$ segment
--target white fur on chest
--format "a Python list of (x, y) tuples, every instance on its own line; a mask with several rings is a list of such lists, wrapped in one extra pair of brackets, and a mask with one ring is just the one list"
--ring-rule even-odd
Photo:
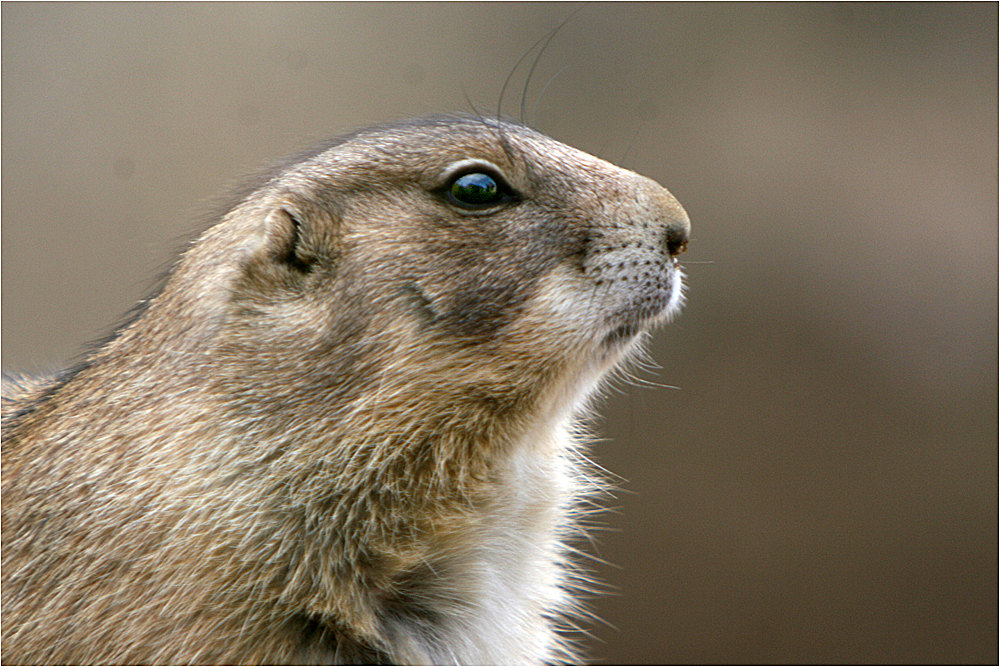
[(425, 605), (431, 613), (427, 619), (397, 618), (389, 629), (395, 646), (404, 648), (394, 656), (404, 662), (427, 664), (536, 664), (560, 658), (562, 652), (551, 619), (562, 615), (571, 602), (565, 590), (567, 574), (562, 543), (570, 530), (574, 495), (580, 488), (573, 469), (573, 446), (566, 425), (560, 425), (537, 441), (515, 448), (494, 497), (478, 511), (469, 528), (449, 542), (434, 563), (428, 563), (434, 574), (427, 587)]

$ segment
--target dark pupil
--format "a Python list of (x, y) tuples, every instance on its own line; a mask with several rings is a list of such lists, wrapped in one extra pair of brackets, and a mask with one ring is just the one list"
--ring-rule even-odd
[(496, 181), (488, 175), (483, 173), (470, 173), (459, 178), (451, 185), (451, 194), (458, 202), (473, 205), (479, 205), (491, 203), (497, 200), (499, 191)]

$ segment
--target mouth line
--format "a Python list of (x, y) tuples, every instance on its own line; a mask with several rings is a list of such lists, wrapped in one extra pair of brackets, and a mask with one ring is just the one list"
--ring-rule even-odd
[(641, 303), (620, 311), (610, 317), (608, 323), (610, 330), (602, 339), (602, 345), (608, 348), (625, 346), (640, 334), (650, 330), (667, 319), (671, 311), (675, 296), (671, 294), (649, 302)]

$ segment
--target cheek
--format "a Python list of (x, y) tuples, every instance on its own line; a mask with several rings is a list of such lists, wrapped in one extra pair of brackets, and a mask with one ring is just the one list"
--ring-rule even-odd
[(464, 263), (446, 263), (441, 266), (443, 273), (436, 270), (422, 279), (423, 291), (435, 316), (435, 324), (458, 338), (475, 340), (495, 337), (497, 333), (520, 317), (526, 303), (535, 291), (541, 269), (538, 262), (510, 262), (495, 258), (479, 256)]
[(602, 323), (603, 315), (595, 300), (597, 287), (583, 277), (578, 269), (572, 266), (562, 265), (555, 267), (539, 280), (533, 295), (525, 307), (522, 327), (527, 335), (551, 337), (556, 345), (573, 346), (580, 341), (590, 339)]
[[(560, 265), (578, 266), (582, 240), (568, 233), (569, 222), (554, 221), (552, 214), (541, 211), (528, 202), (495, 215), (459, 216), (421, 202), (411, 202), (415, 215), (393, 217), (382, 210), (378, 224), (349, 225), (345, 241), (348, 247), (341, 276), (345, 284), (370, 293), (370, 308), (388, 314), (386, 307), (403, 315), (424, 333), (474, 344), (492, 341), (521, 317), (528, 302), (535, 297), (545, 276)], [(420, 210), (419, 203), (430, 210)]]
[(453, 244), (442, 252), (429, 254), (427, 262), (421, 262), (421, 274), (414, 277), (413, 287), (433, 316), (433, 324), (452, 336), (474, 342), (495, 337), (522, 317), (527, 303), (538, 293), (543, 277), (563, 260), (550, 246), (537, 243), (511, 243), (509, 238), (491, 240), (490, 244)]

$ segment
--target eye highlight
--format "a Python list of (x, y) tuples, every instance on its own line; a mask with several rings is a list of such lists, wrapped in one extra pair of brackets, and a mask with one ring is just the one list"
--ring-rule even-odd
[(484, 210), (516, 200), (518, 196), (495, 167), (481, 161), (467, 160), (453, 165), (451, 174), (437, 192), (441, 196), (452, 205), (470, 211)]
[(477, 207), (500, 203), (503, 199), (503, 195), (495, 179), (486, 173), (474, 172), (465, 174), (455, 179), (451, 184), (448, 191), (450, 198), (457, 204)]

